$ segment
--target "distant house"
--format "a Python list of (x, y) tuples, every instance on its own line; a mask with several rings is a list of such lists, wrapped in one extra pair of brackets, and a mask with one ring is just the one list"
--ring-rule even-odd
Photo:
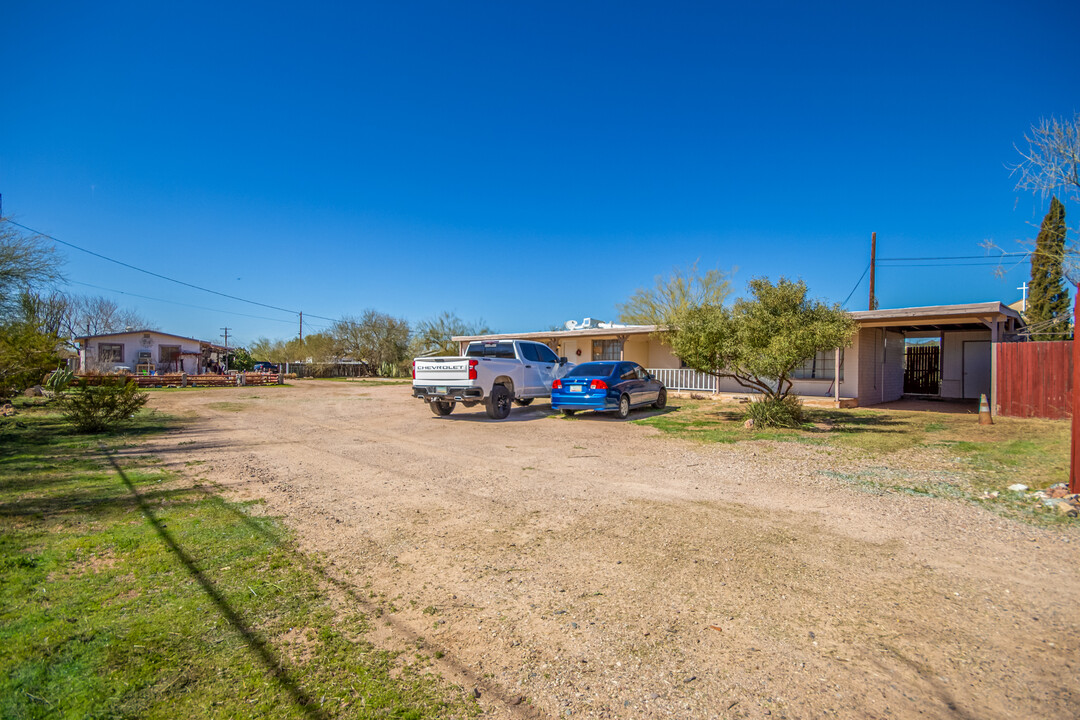
[[(978, 399), (983, 392), (990, 397), (995, 372), (993, 344), (1014, 338), (1023, 323), (1019, 312), (999, 302), (890, 309), (853, 312), (858, 328), (850, 348), (823, 351), (800, 366), (794, 374), (793, 392), (806, 398), (831, 399), (837, 406), (864, 406), (897, 400), (906, 394), (949, 399)], [(598, 360), (633, 360), (658, 376), (669, 388), (701, 392), (748, 394), (748, 390), (727, 378), (719, 379), (686, 368), (659, 339), (657, 326), (630, 326), (590, 322), (567, 330), (454, 337), (463, 352), (469, 341), (517, 338), (545, 341), (558, 354), (576, 363)]]
[(204, 374), (221, 363), (224, 358), (225, 347), (192, 338), (150, 330), (138, 330), (75, 338), (79, 348), (79, 373), (94, 372), (109, 373), (125, 371), (138, 374), (185, 372), (189, 374)]

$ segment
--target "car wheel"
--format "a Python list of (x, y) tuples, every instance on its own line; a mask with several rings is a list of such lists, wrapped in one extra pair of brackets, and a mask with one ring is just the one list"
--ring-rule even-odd
[(486, 401), (486, 410), (489, 417), (493, 419), (500, 420), (504, 419), (509, 415), (512, 404), (512, 398), (506, 387), (502, 385), (497, 385), (492, 388), (490, 395)]
[(629, 416), (630, 410), (630, 400), (628, 395), (624, 394), (620, 398), (616, 416), (620, 419), (625, 419)]
[(451, 401), (442, 401), (434, 400), (429, 403), (429, 405), (432, 411), (436, 416), (449, 416), (454, 409), (455, 403)]
[(657, 400), (653, 403), (653, 407), (657, 409), (663, 409), (666, 405), (667, 397), (666, 388), (661, 388), (658, 393)]
[(563, 409), (562, 412), (564, 416), (571, 417), (575, 415), (577, 411), (578, 410), (570, 409)]
[(528, 406), (533, 402), (534, 398), (524, 398), (522, 399), (515, 399), (514, 402), (520, 406)]

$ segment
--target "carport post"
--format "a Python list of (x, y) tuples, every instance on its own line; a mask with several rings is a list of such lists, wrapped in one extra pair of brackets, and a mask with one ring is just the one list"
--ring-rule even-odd
[(840, 401), (840, 385), (841, 349), (837, 347), (835, 357), (834, 382), (834, 398), (837, 406), (839, 409)]
[[(1080, 425), (1077, 421), (1077, 417), (1080, 413), (1080, 342), (1075, 337), (1072, 341), (1072, 357), (1073, 367), (1072, 372), (1071, 441), (1069, 481), (1069, 489), (1071, 493), (1080, 493)], [(1076, 292), (1076, 298), (1074, 306), (1074, 327), (1080, 327), (1077, 323), (1080, 319), (1080, 292)]]

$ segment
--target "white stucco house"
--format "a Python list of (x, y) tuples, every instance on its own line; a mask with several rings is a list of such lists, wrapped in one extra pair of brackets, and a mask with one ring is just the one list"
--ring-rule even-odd
[[(995, 344), (1013, 338), (1023, 324), (1019, 311), (999, 302), (903, 308), (851, 312), (858, 326), (849, 348), (825, 351), (806, 361), (795, 373), (793, 391), (804, 398), (830, 399), (836, 406), (862, 406), (894, 401), (905, 395), (909, 358), (918, 346), (937, 345), (936, 369), (932, 367), (918, 389), (919, 396), (949, 399), (978, 399), (983, 392), (993, 401)], [(463, 352), (469, 341), (517, 338), (543, 341), (559, 354), (576, 363), (598, 360), (630, 360), (647, 368), (671, 389), (716, 393), (749, 394), (747, 390), (731, 379), (720, 379), (685, 368), (657, 336), (658, 326), (630, 326), (588, 322), (567, 330), (454, 337)]]
[(79, 360), (78, 373), (93, 372), (109, 373), (126, 371), (135, 374), (155, 374), (182, 372), (193, 375), (203, 374), (223, 360), (225, 351), (223, 346), (192, 338), (151, 330), (138, 330), (87, 336), (77, 338)]

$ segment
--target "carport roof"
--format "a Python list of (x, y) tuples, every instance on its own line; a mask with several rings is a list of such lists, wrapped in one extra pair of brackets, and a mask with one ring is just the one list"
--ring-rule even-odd
[(935, 327), (945, 325), (951, 326), (964, 325), (985, 328), (988, 323), (998, 323), (1012, 320), (1019, 324), (1023, 323), (1020, 313), (1001, 302), (978, 303), (886, 309), (852, 312), (851, 314), (860, 327)]

